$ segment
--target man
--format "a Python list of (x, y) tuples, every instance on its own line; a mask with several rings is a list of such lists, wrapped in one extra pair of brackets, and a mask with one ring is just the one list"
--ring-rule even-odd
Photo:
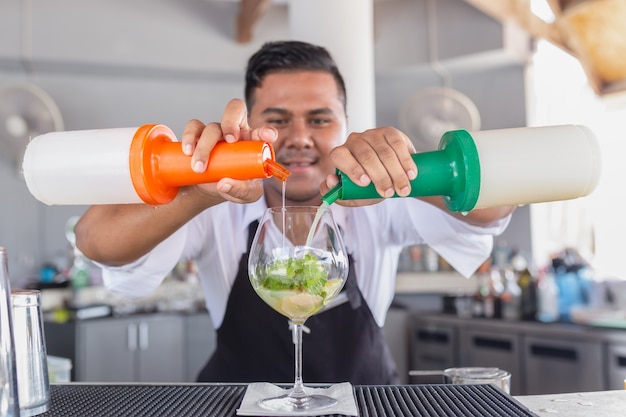
[[(258, 381), (289, 382), (293, 377), (293, 346), (286, 319), (266, 305), (253, 291), (247, 275), (247, 255), (257, 222), (266, 207), (282, 205), (282, 183), (276, 179), (241, 181), (224, 178), (215, 183), (182, 188), (174, 201), (164, 206), (130, 205), (90, 207), (76, 226), (77, 245), (86, 256), (106, 266), (103, 276), (107, 287), (136, 297), (148, 294), (180, 260), (193, 259), (197, 264), (208, 309), (218, 334), (217, 350), (199, 376), (199, 381), (246, 382)], [(250, 58), (246, 74), (245, 103), (235, 98), (227, 104), (220, 123), (205, 124), (195, 119), (188, 123), (181, 138), (184, 152), (192, 156), (192, 168), (200, 173), (205, 169), (210, 151), (218, 141), (261, 140), (274, 143), (276, 160), (290, 171), (285, 196), (287, 205), (321, 205), (320, 196), (336, 184), (335, 167), (340, 169), (359, 185), (374, 184), (382, 196), (409, 195), (411, 179), (419, 175), (411, 156), (412, 146), (408, 137), (394, 128), (386, 127), (347, 135), (346, 94), (342, 77), (326, 49), (300, 42), (269, 42)], [(307, 382), (330, 383), (348, 381), (357, 384), (394, 384), (400, 380), (380, 328), (393, 297), (398, 255), (404, 246), (427, 242), (461, 272), (469, 276), (490, 253), (493, 234), (504, 230), (512, 207), (478, 210), (465, 215), (447, 213), (441, 198), (396, 198), (372, 201), (333, 203), (332, 212), (342, 231), (351, 262), (346, 289), (350, 301), (312, 317), (305, 323), (312, 333), (304, 337), (303, 374)]]

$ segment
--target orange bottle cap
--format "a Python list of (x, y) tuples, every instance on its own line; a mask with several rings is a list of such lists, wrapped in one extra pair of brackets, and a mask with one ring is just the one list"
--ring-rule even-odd
[(202, 174), (192, 170), (191, 157), (183, 153), (181, 144), (170, 129), (162, 125), (144, 125), (138, 129), (131, 143), (130, 162), (131, 178), (136, 191), (142, 200), (149, 204), (166, 204), (173, 200), (177, 194), (179, 187), (198, 184), (216, 182), (223, 177), (241, 180), (276, 177), (284, 182), (290, 172), (274, 161), (274, 150), (270, 144), (260, 141), (239, 141), (234, 143), (218, 142), (211, 152), (206, 169)]

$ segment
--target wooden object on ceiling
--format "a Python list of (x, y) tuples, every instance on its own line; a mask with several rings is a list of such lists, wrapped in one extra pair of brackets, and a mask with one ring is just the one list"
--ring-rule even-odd
[(530, 6), (530, 0), (465, 0), (466, 2), (487, 15), (503, 23), (512, 22), (516, 24), (531, 35), (532, 37), (545, 39), (564, 49), (569, 51), (565, 44), (560, 30), (555, 26), (546, 22), (533, 13)]
[(464, 0), (470, 5), (501, 22), (513, 22), (529, 33), (532, 37), (544, 39), (558, 46), (578, 59), (588, 78), (590, 84), (597, 95), (602, 95), (626, 90), (626, 0), (546, 0), (556, 17), (553, 23), (546, 23), (531, 11), (530, 0)]
[(239, 43), (248, 43), (252, 40), (253, 34), (253, 28), (258, 21), (264, 14), (272, 1), (270, 0), (240, 0), (239, 10), (236, 19), (236, 41)]
[(593, 89), (599, 94), (604, 94), (626, 89), (626, 0), (596, 0), (590, 1), (550, 0), (549, 3), (555, 15), (555, 25), (565, 34), (564, 40), (573, 53), (579, 60), (588, 77)]

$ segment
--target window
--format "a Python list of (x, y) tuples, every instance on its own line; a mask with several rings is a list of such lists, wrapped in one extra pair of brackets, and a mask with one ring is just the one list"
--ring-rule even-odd
[(599, 278), (626, 278), (626, 258), (624, 254), (626, 235), (626, 220), (624, 215), (626, 204), (626, 93), (605, 97), (598, 96), (594, 93), (578, 60), (546, 41), (539, 41), (528, 72), (528, 126), (568, 124), (579, 124), (588, 126), (596, 133), (602, 154), (602, 171), (599, 185), (592, 194), (580, 199), (561, 202), (537, 204), (531, 206), (533, 257), (538, 266), (545, 265), (551, 254), (566, 247), (576, 248), (590, 263)]

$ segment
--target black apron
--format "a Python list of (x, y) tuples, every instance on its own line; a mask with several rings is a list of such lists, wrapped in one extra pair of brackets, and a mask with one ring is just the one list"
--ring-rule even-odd
[[(198, 382), (256, 382), (293, 383), (295, 375), (294, 366), (294, 347), (288, 319), (268, 306), (254, 291), (248, 275), (248, 253), (241, 257), (238, 273), (230, 293), (223, 322), (217, 331), (217, 349), (198, 376)], [(391, 385), (400, 383), (395, 364), (385, 341), (382, 329), (377, 325), (357, 286), (351, 257), (349, 257), (349, 274), (343, 291), (347, 292), (349, 301), (307, 319), (305, 325), (312, 332), (303, 334), (303, 380), (307, 383), (330, 383), (349, 382), (356, 385)], [(249, 226), (248, 252), (259, 222), (254, 222)]]

